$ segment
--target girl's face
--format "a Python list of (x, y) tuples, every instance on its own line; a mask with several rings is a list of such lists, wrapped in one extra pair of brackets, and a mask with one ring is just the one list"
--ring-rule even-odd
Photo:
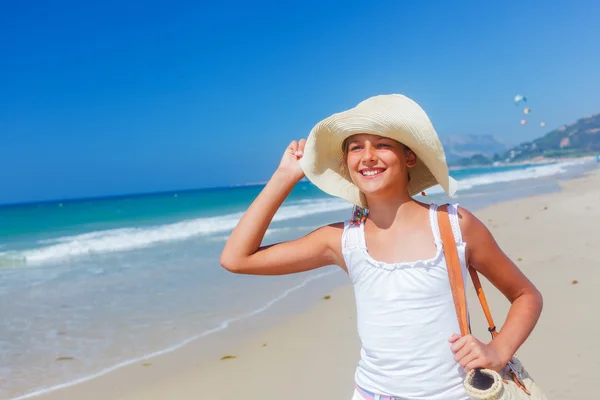
[(392, 139), (370, 134), (357, 134), (348, 138), (346, 142), (346, 162), (349, 174), (352, 180), (365, 195), (384, 194), (389, 192), (393, 196), (406, 191), (408, 184), (408, 169), (416, 164), (416, 155), (404, 145)]

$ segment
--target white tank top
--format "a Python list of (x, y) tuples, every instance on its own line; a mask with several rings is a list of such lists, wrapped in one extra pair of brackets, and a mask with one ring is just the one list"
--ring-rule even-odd
[[(356, 369), (355, 380), (359, 386), (374, 393), (408, 399), (438, 399), (449, 400), (468, 399), (463, 386), (465, 371), (454, 359), (448, 340), (451, 335), (460, 332), (451, 291), (436, 215), (437, 205), (431, 205), (429, 211), (430, 223), (437, 250), (433, 259), (412, 262), (388, 263), (374, 260), (367, 252), (363, 224), (356, 226), (346, 222), (342, 239), (343, 254), (354, 289), (356, 301), (358, 333), (362, 344), (360, 360)], [(457, 204), (448, 208), (465, 281), (467, 274), (465, 256), (465, 244), (462, 240), (457, 214)]]

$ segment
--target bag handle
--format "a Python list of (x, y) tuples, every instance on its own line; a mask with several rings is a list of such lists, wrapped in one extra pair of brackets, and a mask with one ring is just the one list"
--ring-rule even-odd
[[(466, 297), (462, 272), (456, 244), (452, 230), (448, 210), (448, 203), (439, 207), (437, 212), (438, 224), (450, 282), (456, 313), (458, 318), (461, 335), (464, 336), (470, 333), (467, 314)], [(488, 323), (489, 331), (493, 337), (497, 336), (497, 332), (477, 271), (471, 267), (467, 267), (477, 293), (478, 298)]]

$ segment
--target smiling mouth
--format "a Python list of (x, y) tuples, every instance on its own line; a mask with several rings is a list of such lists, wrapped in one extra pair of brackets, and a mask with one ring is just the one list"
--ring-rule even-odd
[(380, 174), (386, 170), (384, 169), (378, 168), (376, 169), (367, 169), (360, 171), (361, 175), (365, 176), (366, 177), (371, 177), (376, 176)]

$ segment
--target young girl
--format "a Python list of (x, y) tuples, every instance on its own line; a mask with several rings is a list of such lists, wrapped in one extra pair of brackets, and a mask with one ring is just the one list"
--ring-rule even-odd
[[(490, 343), (483, 343), (471, 335), (461, 337), (448, 277), (436, 215), (437, 206), (416, 201), (412, 196), (438, 183), (450, 197), (456, 191), (456, 182), (449, 176), (442, 145), (427, 115), (415, 102), (402, 95), (385, 95), (369, 98), (352, 109), (330, 116), (316, 125), (306, 140), (291, 142), (273, 176), (240, 220), (225, 246), (221, 259), (222, 266), (234, 273), (265, 275), (291, 274), (334, 264), (340, 266), (349, 276), (355, 290), (358, 330), (362, 347), (355, 375), (356, 386), (353, 399), (437, 399), (450, 400), (467, 398), (463, 385), (465, 373), (472, 368), (502, 369), (534, 329), (542, 308), (542, 297), (535, 287), (503, 252), (483, 223), (462, 207), (450, 206), (449, 213), (464, 277), (468, 266), (475, 268), (506, 296), (511, 306), (502, 330)], [(348, 221), (324, 226), (297, 240), (261, 247), (262, 240), (274, 215), (294, 186), (305, 175), (323, 191), (347, 200), (356, 206), (353, 217)]]

